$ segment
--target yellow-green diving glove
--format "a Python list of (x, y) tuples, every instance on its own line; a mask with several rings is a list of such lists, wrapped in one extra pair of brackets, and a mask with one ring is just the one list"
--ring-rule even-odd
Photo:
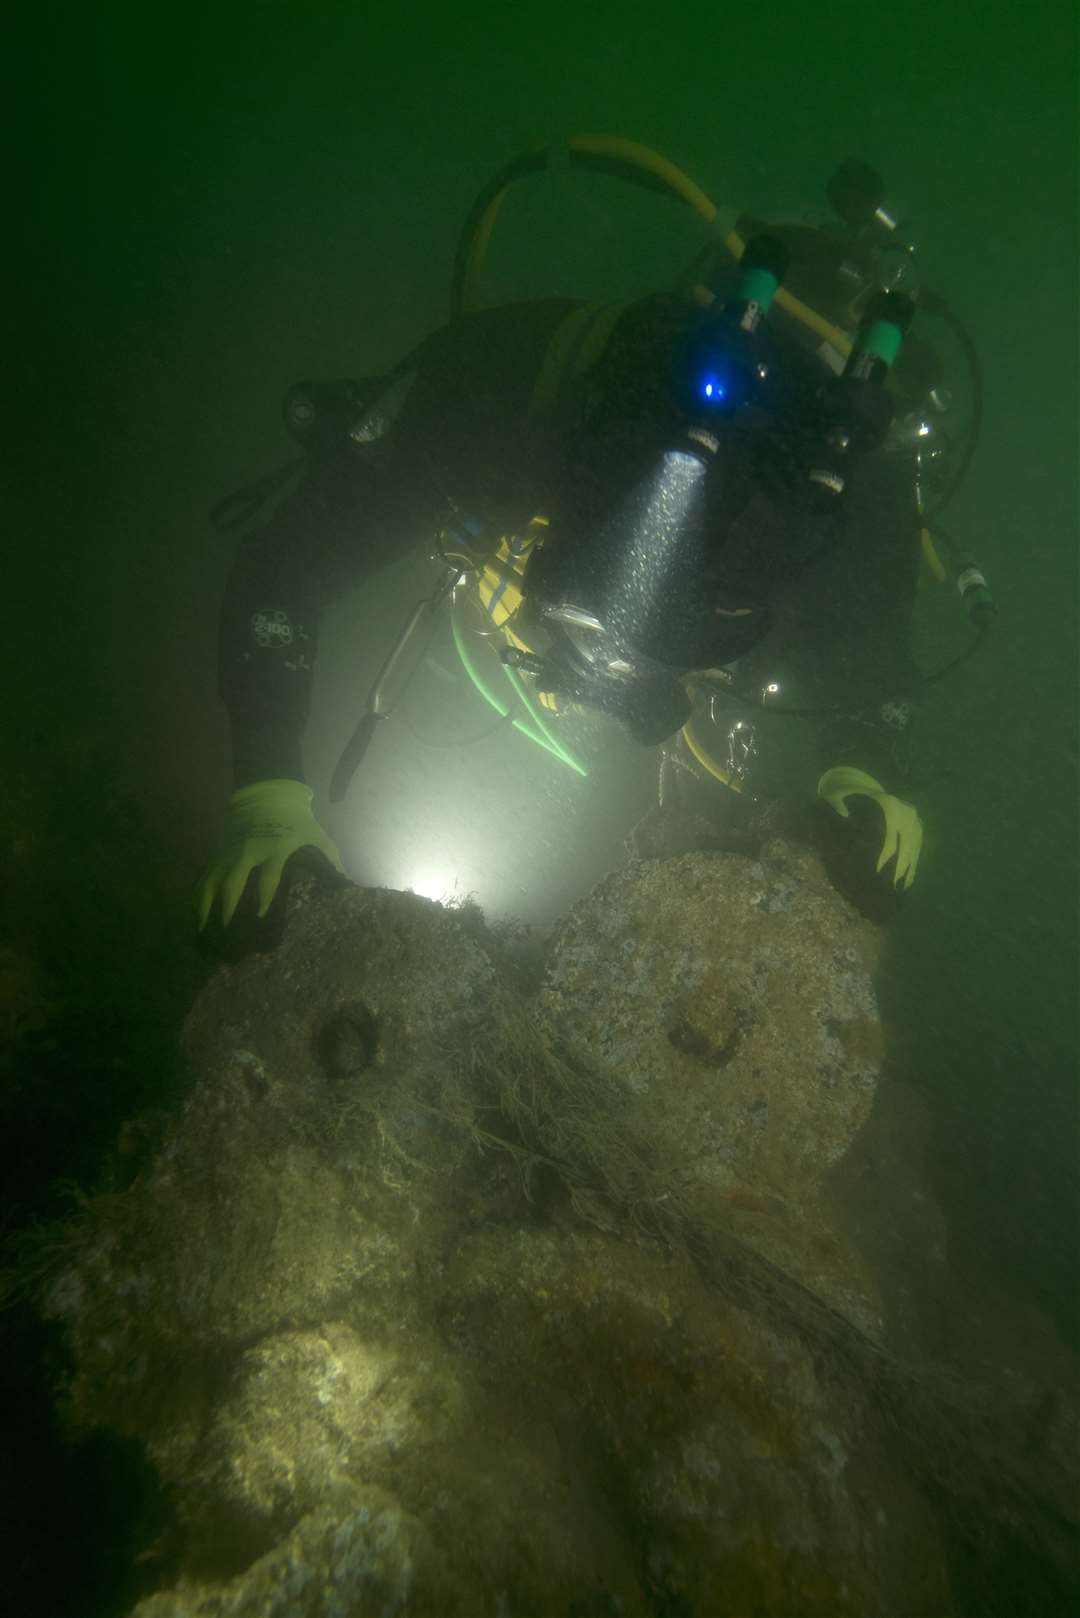
[(228, 928), (252, 872), (258, 871), (258, 918), (264, 918), (275, 896), (287, 861), (302, 848), (313, 848), (342, 876), (346, 875), (339, 851), (311, 813), (312, 790), (299, 780), (277, 779), (254, 783), (239, 789), (231, 795), (229, 817), (221, 847), (209, 866), (198, 889), (198, 930), (205, 928), (216, 900), (220, 900), (221, 925)]
[(818, 781), (817, 795), (831, 806), (844, 819), (850, 814), (846, 800), (854, 796), (865, 796), (876, 801), (883, 812), (885, 823), (885, 835), (876, 868), (879, 873), (895, 854), (894, 886), (909, 888), (914, 880), (922, 847), (923, 829), (919, 814), (913, 806), (886, 792), (879, 782), (864, 772), (851, 767), (839, 766), (827, 770)]

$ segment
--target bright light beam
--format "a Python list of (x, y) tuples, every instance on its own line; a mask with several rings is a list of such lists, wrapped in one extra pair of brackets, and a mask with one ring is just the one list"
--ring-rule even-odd
[(620, 640), (627, 644), (651, 642), (667, 605), (680, 553), (699, 536), (703, 514), (706, 466), (696, 454), (674, 449), (665, 453), (654, 472), (634, 490), (618, 520), (612, 541), (623, 556), (604, 620)]

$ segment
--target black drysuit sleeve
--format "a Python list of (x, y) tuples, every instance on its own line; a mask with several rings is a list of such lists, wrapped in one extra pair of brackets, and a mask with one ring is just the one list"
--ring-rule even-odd
[(382, 437), (356, 445), (349, 437), (314, 460), (303, 482), (265, 526), (241, 540), (223, 604), (220, 625), (220, 690), (232, 723), (235, 784), (276, 777), (302, 779), (301, 740), (308, 713), (319, 616), (335, 596), (431, 533), (445, 509), (446, 494), (459, 485), (505, 506), (504, 484), (527, 508), (534, 497), (528, 490), (538, 461), (532, 437), (523, 433), (532, 388), (553, 331), (574, 304), (566, 299), (486, 311), (431, 335), (397, 368), (396, 377), (408, 383), (406, 399), (391, 407)]
[(393, 560), (403, 545), (423, 531), (421, 521), (431, 519), (400, 456), (389, 446), (365, 446), (362, 452), (348, 442), (312, 463), (301, 485), (280, 505), (267, 525), (241, 538), (222, 605), (219, 632), (219, 684), (231, 723), (235, 787), (270, 778), (303, 779), (301, 740), (308, 716), (320, 615), (329, 601), (363, 575)]

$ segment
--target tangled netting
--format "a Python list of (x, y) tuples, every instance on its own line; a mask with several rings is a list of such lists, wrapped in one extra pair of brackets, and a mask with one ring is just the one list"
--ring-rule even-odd
[[(688, 1186), (683, 1163), (663, 1159), (654, 1143), (635, 1130), (632, 1098), (613, 1075), (574, 1052), (554, 1050), (516, 997), (495, 995), (481, 1025), (449, 1042), (439, 1074), (421, 1073), (347, 1105), (335, 1127), (376, 1126), (391, 1171), (395, 1160), (414, 1171), (445, 1165), (446, 1130), (479, 1153), (504, 1153), (517, 1165), (526, 1194), (555, 1179), (577, 1217), (616, 1236), (650, 1238), (689, 1255), (708, 1288), (799, 1337), (812, 1352), (819, 1374), (862, 1410), (895, 1456), (966, 1539), (983, 1540), (1004, 1529), (1037, 1555), (1068, 1566), (1076, 1554), (1073, 1527), (1058, 1511), (1042, 1485), (1046, 1458), (1032, 1455), (1030, 1467), (995, 1394), (940, 1364), (916, 1361), (875, 1340), (783, 1268), (749, 1246), (720, 1211), (705, 1207)], [(432, 1136), (422, 1120), (442, 1125)]]

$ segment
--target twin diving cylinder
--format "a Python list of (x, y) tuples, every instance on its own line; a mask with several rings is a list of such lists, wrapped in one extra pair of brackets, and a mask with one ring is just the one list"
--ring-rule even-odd
[[(893, 402), (885, 383), (912, 320), (914, 305), (905, 292), (879, 290), (869, 301), (842, 373), (823, 381), (805, 418), (792, 423), (784, 461), (791, 493), (803, 492), (814, 505), (829, 508), (841, 499), (847, 487), (853, 460), (883, 443), (893, 420)], [(688, 421), (688, 441), (707, 454), (718, 443), (724, 424), (746, 405), (762, 400), (769, 369), (760, 339), (763, 324), (790, 263), (788, 250), (772, 236), (758, 235), (748, 242), (741, 259), (735, 292), (719, 313), (704, 312), (676, 360), (675, 396)]]

